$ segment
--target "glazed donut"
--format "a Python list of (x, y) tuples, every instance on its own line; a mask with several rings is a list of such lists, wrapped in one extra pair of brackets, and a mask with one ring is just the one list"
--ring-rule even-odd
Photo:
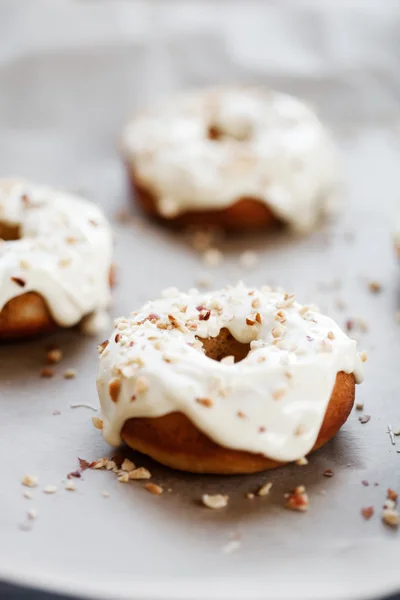
[(123, 440), (130, 446), (173, 468), (200, 473), (252, 473), (299, 459), (328, 441), (346, 421), (354, 402), (355, 384), (362, 381), (362, 363), (355, 344), (331, 319), (320, 314), (315, 307), (299, 305), (294, 296), (268, 288), (252, 289), (240, 284), (217, 292), (201, 294), (195, 289), (186, 294), (170, 289), (161, 300), (150, 302), (129, 317), (116, 320), (114, 333), (99, 349), (101, 353), (97, 385), (103, 416), (103, 436), (110, 445), (119, 445)]
[(284, 223), (301, 232), (310, 231), (327, 207), (328, 201), (337, 187), (338, 179), (337, 156), (329, 135), (313, 112), (298, 99), (281, 93), (246, 87), (226, 87), (183, 94), (140, 115), (127, 124), (122, 134), (121, 149), (136, 200), (148, 214), (177, 225), (216, 225), (230, 229), (258, 228)]
[(13, 180), (0, 180), (0, 340), (23, 338), (47, 332), (59, 327), (70, 327), (80, 322), (88, 333), (93, 333), (110, 323), (106, 311), (110, 301), (110, 284), (109, 280), (112, 252), (111, 230), (100, 210), (94, 205), (79, 197), (25, 181)]

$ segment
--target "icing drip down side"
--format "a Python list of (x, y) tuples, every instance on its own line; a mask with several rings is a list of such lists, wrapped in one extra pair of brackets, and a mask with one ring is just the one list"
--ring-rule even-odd
[[(291, 461), (303, 457), (313, 447), (323, 421), (338, 372), (354, 373), (357, 383), (362, 381), (362, 366), (355, 342), (349, 339), (333, 320), (320, 314), (315, 308), (299, 305), (294, 296), (264, 288), (259, 290), (240, 285), (204, 295), (195, 290), (185, 294), (172, 290), (162, 299), (149, 303), (128, 318), (118, 319), (109, 341), (102, 345), (97, 384), (104, 420), (103, 433), (107, 442), (115, 446), (121, 442), (120, 433), (125, 422), (132, 417), (158, 417), (176, 411), (184, 414), (203, 432), (217, 443), (225, 447), (259, 453), (278, 461)], [(244, 359), (234, 364), (228, 360), (219, 362), (205, 355), (201, 339), (218, 336), (224, 327), (242, 344), (250, 344), (250, 351)]]
[(127, 126), (122, 137), (122, 152), (137, 181), (154, 195), (160, 214), (166, 218), (172, 218), (186, 211), (228, 208), (242, 198), (252, 198), (268, 205), (278, 218), (300, 232), (312, 230), (322, 213), (326, 212), (338, 188), (339, 172), (337, 154), (330, 136), (316, 116), (306, 105), (296, 98), (276, 92), (243, 87), (214, 89), (184, 94), (156, 107), (132, 120)]
[(31, 183), (2, 180), (0, 184), (0, 226), (17, 232), (16, 238), (8, 241), (0, 240), (0, 310), (14, 297), (32, 291), (36, 292), (44, 298), (54, 319), (61, 327), (75, 326), (85, 315), (96, 314), (104, 326), (104, 316), (110, 302), (109, 275), (112, 257), (112, 239), (110, 227), (100, 210), (93, 204), (76, 196)]

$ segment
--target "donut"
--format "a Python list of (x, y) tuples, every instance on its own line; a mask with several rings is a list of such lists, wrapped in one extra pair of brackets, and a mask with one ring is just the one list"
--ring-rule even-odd
[(49, 332), (59, 327), (68, 328), (80, 323), (87, 333), (94, 333), (110, 323), (106, 311), (110, 301), (110, 277), (112, 253), (112, 240), (110, 227), (100, 210), (93, 204), (77, 196), (25, 181), (17, 180), (0, 180), (0, 340), (13, 340)]
[(335, 149), (328, 133), (311, 109), (297, 98), (277, 92), (245, 87), (225, 87), (185, 93), (158, 105), (132, 119), (124, 128), (121, 140), (121, 154), (126, 165), (134, 197), (145, 212), (168, 223), (180, 226), (197, 226), (210, 225), (239, 230), (271, 227), (283, 223), (300, 232), (309, 232), (316, 224), (338, 186), (338, 163)]
[(355, 385), (363, 379), (362, 361), (355, 341), (350, 340), (334, 321), (318, 312), (317, 307), (300, 305), (294, 295), (264, 287), (259, 290), (241, 284), (206, 294), (193, 289), (186, 294), (173, 289), (166, 291), (161, 299), (148, 303), (128, 318), (117, 318), (112, 336), (99, 347), (100, 357), (97, 386), (103, 417), (102, 435), (110, 445), (116, 446), (123, 442), (170, 467), (190, 472), (228, 474), (257, 472), (299, 459), (326, 443), (344, 424), (354, 404)]

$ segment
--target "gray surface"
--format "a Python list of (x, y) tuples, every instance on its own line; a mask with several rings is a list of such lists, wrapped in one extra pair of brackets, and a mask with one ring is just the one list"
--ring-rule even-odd
[[(136, 462), (150, 466), (155, 481), (172, 490), (159, 497), (150, 496), (138, 483), (120, 485), (111, 473), (85, 472), (74, 493), (63, 491), (62, 478), (77, 466), (77, 456), (92, 460), (110, 452), (89, 420), (93, 413), (85, 408), (70, 409), (70, 403), (85, 402), (98, 406), (94, 383), (97, 361), (94, 340), (82, 338), (77, 332), (60, 333), (49, 339), (0, 348), (0, 455), (3, 461), (0, 494), (0, 577), (57, 590), (97, 596), (148, 598), (348, 598), (376, 596), (400, 588), (398, 532), (386, 529), (378, 516), (387, 486), (400, 489), (400, 441), (393, 448), (386, 432), (388, 423), (400, 429), (398, 402), (398, 363), (400, 352), (400, 328), (393, 318), (399, 299), (398, 269), (393, 256), (390, 234), (399, 187), (400, 138), (395, 126), (394, 85), (375, 87), (380, 77), (370, 80), (370, 96), (374, 96), (378, 120), (360, 110), (362, 122), (350, 132), (345, 122), (360, 99), (356, 89), (348, 104), (343, 103), (343, 82), (335, 81), (335, 60), (324, 79), (308, 75), (293, 66), (285, 85), (320, 103), (335, 130), (343, 152), (346, 186), (342, 215), (305, 240), (278, 233), (223, 242), (225, 263), (210, 274), (216, 287), (243, 277), (248, 284), (276, 283), (294, 291), (303, 302), (313, 301), (343, 324), (347, 318), (364, 317), (371, 330), (359, 336), (370, 357), (364, 384), (356, 390), (372, 421), (362, 426), (355, 411), (338, 437), (311, 458), (308, 467), (291, 466), (272, 473), (248, 477), (201, 477), (178, 474), (138, 457)], [(114, 147), (115, 134), (132, 105), (186, 80), (193, 84), (206, 83), (208, 62), (201, 62), (201, 51), (184, 57), (182, 50), (197, 43), (197, 36), (178, 35), (165, 45), (174, 53), (174, 70), (157, 70), (162, 42), (148, 46), (133, 31), (143, 16), (138, 3), (120, 3), (109, 12), (90, 3), (60, 3), (59, 13), (46, 2), (35, 2), (36, 12), (16, 10), (14, 3), (2, 2), (8, 10), (4, 37), (0, 37), (0, 162), (3, 175), (20, 174), (82, 190), (102, 205), (112, 220), (116, 209), (126, 203), (123, 174)], [(124, 314), (171, 285), (189, 289), (204, 270), (197, 256), (180, 237), (151, 224), (142, 229), (116, 223), (116, 258), (120, 268), (120, 283), (115, 294), (114, 315)], [(306, 484), (312, 504), (308, 515), (283, 510), (283, 494), (297, 484)], [(46, 346), (53, 342), (63, 347), (64, 359), (54, 380), (39, 379)], [(213, 512), (198, 505), (202, 492), (230, 494), (228, 510)], [(237, 265), (240, 251), (251, 248), (260, 252), (260, 264), (248, 273)], [(31, 502), (23, 498), (20, 477), (26, 473), (38, 474), (40, 482)], [(249, 502), (243, 495), (267, 480), (275, 482), (270, 497)], [(31, 531), (21, 531), (27, 509), (34, 506), (40, 514)], [(374, 504), (378, 513), (368, 524), (360, 516), (361, 506)], [(15, 45), (11, 34), (23, 21), (32, 25), (23, 29), (24, 45)], [(367, 292), (366, 279), (377, 279), (384, 287), (377, 297)], [(218, 52), (217, 36), (213, 69), (223, 71), (227, 52)], [(250, 79), (268, 82), (270, 71), (254, 67)], [(234, 537), (240, 538), (241, 548), (229, 555), (221, 550)], [(232, 52), (229, 69), (244, 73), (243, 61)], [(61, 375), (67, 367), (78, 368), (78, 379), (66, 382)], [(60, 486), (58, 494), (45, 496), (40, 488), (49, 483)], [(334, 305), (337, 298), (345, 299), (349, 308), (339, 313)], [(75, 45), (56, 31), (74, 31)], [(388, 65), (397, 57), (396, 50), (388, 45), (389, 56)], [(322, 474), (327, 467), (336, 471), (330, 480)], [(353, 73), (364, 67), (355, 55)], [(199, 47), (204, 48), (204, 33), (198, 33)], [(110, 492), (108, 500), (100, 496), (104, 488)], [(43, 38), (37, 33), (52, 24)], [(354, 232), (354, 242), (348, 242), (349, 232)], [(388, 19), (386, 39), (392, 30)], [(251, 72), (247, 53), (246, 72)]]

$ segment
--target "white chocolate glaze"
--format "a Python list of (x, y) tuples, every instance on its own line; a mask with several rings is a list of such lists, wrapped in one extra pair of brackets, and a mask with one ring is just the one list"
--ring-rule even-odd
[(75, 326), (85, 315), (96, 314), (98, 322), (104, 323), (104, 315), (110, 301), (109, 275), (112, 256), (112, 239), (110, 226), (97, 206), (79, 197), (25, 181), (0, 180), (0, 224), (19, 229), (19, 240), (0, 241), (0, 311), (12, 298), (30, 291), (36, 292), (44, 298), (54, 319), (61, 327)]
[[(125, 128), (122, 138), (123, 154), (137, 181), (155, 196), (159, 213), (166, 218), (172, 218), (186, 211), (220, 209), (233, 205), (241, 198), (254, 198), (268, 205), (277, 217), (298, 231), (307, 232), (313, 228), (321, 214), (327, 210), (329, 201), (338, 186), (338, 160), (330, 136), (312, 111), (298, 99), (281, 93), (253, 88), (220, 88), (183, 94), (133, 119)], [(222, 135), (218, 140), (209, 139), (207, 133), (210, 127), (216, 127)]]
[[(362, 365), (356, 346), (333, 320), (320, 314), (315, 308), (304, 307), (295, 301), (294, 296), (264, 288), (257, 290), (240, 284), (217, 292), (200, 294), (196, 289), (184, 294), (172, 289), (162, 299), (150, 302), (130, 317), (117, 320), (108, 344), (101, 353), (97, 386), (104, 419), (103, 434), (108, 444), (117, 445), (121, 442), (120, 433), (125, 422), (131, 417), (156, 417), (176, 411), (183, 413), (203, 432), (222, 446), (258, 453), (279, 461), (291, 461), (303, 457), (313, 447), (323, 421), (338, 372), (354, 373), (357, 383), (362, 381)], [(249, 353), (242, 361), (232, 364), (216, 361), (206, 356), (198, 339), (217, 336), (222, 328), (227, 328), (237, 341), (252, 345)], [(212, 406), (206, 406), (197, 399), (210, 399)]]

